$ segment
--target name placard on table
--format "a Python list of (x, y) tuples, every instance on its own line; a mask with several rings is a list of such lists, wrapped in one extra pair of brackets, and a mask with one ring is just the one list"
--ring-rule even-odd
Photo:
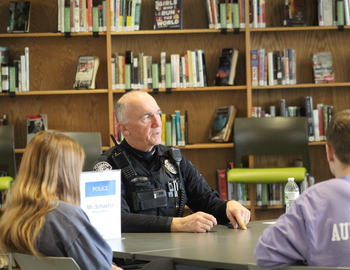
[(112, 170), (110, 171), (82, 172), (80, 181), (81, 201), (81, 208), (85, 211), (94, 227), (97, 229), (105, 240), (112, 239), (121, 238), (121, 222), (120, 218), (121, 208), (121, 174), (120, 170)]

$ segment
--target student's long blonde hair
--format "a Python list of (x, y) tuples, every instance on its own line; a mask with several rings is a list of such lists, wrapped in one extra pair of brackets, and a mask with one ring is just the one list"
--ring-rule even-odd
[(16, 179), (10, 190), (5, 203), (5, 211), (0, 219), (0, 252), (16, 252), (28, 254), (41, 255), (36, 249), (36, 239), (45, 221), (45, 214), (57, 207), (60, 200), (79, 206), (80, 202), (80, 194), (79, 181), (85, 157), (83, 149), (76, 141), (56, 131), (49, 130), (38, 133), (30, 142), (24, 153)]

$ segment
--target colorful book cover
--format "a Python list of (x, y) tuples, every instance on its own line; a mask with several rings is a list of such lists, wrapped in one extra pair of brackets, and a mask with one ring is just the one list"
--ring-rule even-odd
[(182, 4), (182, 0), (155, 0), (155, 6), (154, 25), (154, 29), (182, 29), (183, 27), (183, 17)]
[(30, 18), (30, 14), (31, 2), (29, 1), (20, 1), (16, 2), (12, 1), (9, 4), (9, 14), (8, 21), (7, 32), (29, 32)]

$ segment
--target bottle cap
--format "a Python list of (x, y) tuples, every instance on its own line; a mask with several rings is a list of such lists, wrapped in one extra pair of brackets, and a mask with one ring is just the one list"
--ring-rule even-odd
[(290, 177), (289, 179), (288, 177), (288, 181), (294, 181), (294, 177)]

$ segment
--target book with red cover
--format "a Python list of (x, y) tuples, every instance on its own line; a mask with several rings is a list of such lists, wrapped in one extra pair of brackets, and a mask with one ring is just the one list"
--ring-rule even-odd
[(221, 200), (226, 200), (228, 199), (227, 188), (227, 170), (225, 169), (217, 169), (217, 172), (218, 188)]

